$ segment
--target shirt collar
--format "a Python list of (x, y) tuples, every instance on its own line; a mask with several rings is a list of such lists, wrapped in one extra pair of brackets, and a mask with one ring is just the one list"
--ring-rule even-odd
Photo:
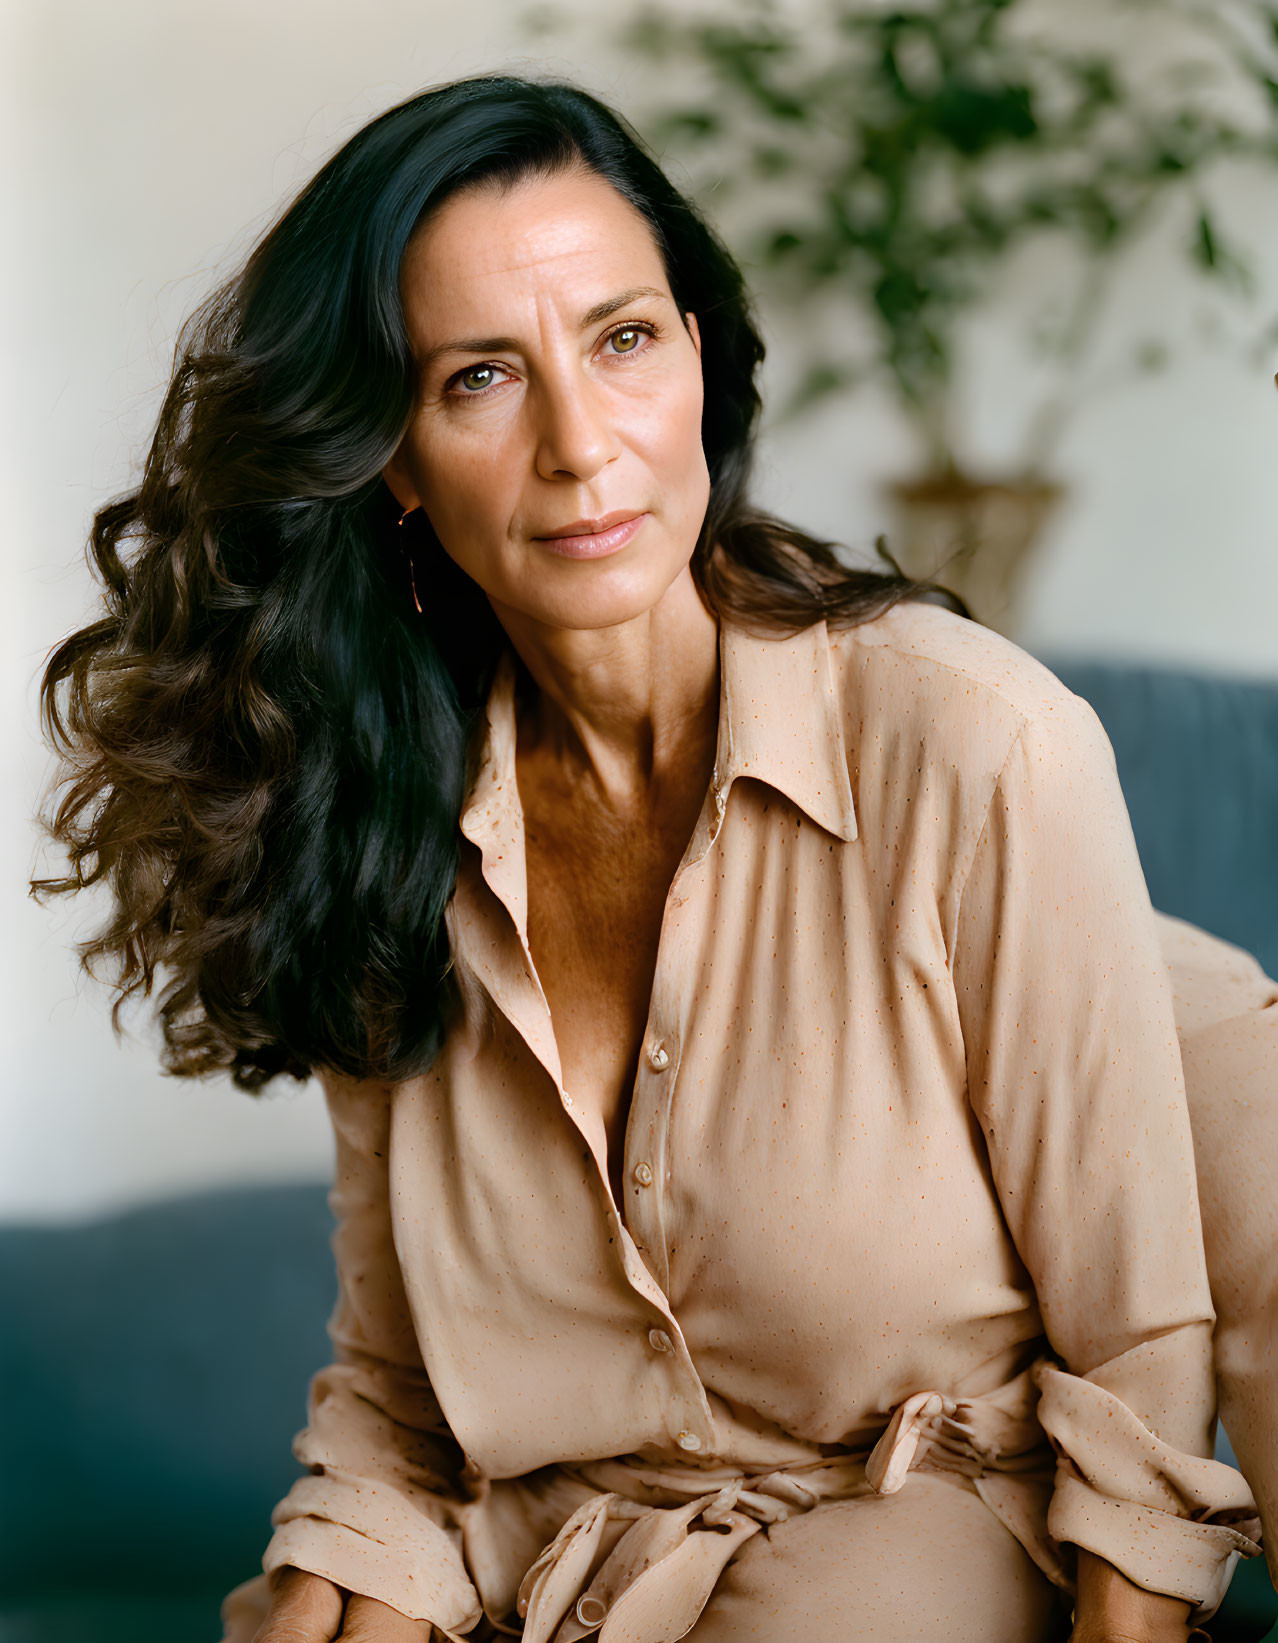
[[(791, 637), (752, 634), (729, 618), (720, 618), (720, 707), (714, 785), (721, 812), (734, 779), (745, 777), (763, 781), (786, 795), (814, 821), (846, 843), (858, 837), (839, 700), (835, 689), (827, 626), (823, 619)], [(507, 646), (499, 660), (489, 693), (479, 758), (460, 821), (462, 833), (480, 847), (486, 861), (515, 866), (522, 829), (515, 773), (515, 666), (513, 652)]]
[(763, 781), (785, 794), (813, 820), (846, 843), (858, 837), (849, 773), (841, 707), (835, 688), (826, 622), (821, 620), (791, 637), (757, 636), (731, 621), (720, 622), (721, 692), (716, 784), (724, 801), (733, 780), (742, 775)]

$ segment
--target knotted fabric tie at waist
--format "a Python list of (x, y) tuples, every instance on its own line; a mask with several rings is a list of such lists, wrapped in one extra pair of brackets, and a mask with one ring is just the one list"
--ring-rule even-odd
[(989, 1470), (1050, 1472), (1053, 1456), (1032, 1411), (1036, 1400), (1031, 1367), (992, 1395), (959, 1400), (937, 1391), (919, 1391), (899, 1404), (874, 1448), (753, 1474), (734, 1467), (667, 1467), (627, 1457), (563, 1468), (598, 1491), (577, 1508), (528, 1569), (517, 1593), (524, 1643), (573, 1643), (597, 1631), (599, 1643), (672, 1643), (693, 1627), (725, 1566), (741, 1544), (765, 1526), (807, 1511), (821, 1501), (897, 1492), (911, 1469), (957, 1471), (976, 1478)]

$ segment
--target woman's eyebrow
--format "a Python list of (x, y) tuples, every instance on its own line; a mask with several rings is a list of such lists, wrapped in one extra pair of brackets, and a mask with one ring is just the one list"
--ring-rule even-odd
[[(422, 360), (422, 369), (427, 369), (440, 357), (453, 353), (480, 354), (495, 352), (515, 351), (520, 347), (518, 339), (508, 337), (498, 337), (453, 339), (439, 344), (427, 351)], [(579, 320), (579, 330), (584, 330), (599, 323), (630, 303), (643, 299), (670, 300), (667, 293), (648, 286), (639, 286), (628, 289), (593, 306)]]

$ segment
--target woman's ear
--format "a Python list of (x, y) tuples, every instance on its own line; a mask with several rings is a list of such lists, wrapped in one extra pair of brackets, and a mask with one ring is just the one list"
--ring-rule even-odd
[(683, 317), (685, 325), (692, 339), (700, 359), (701, 353), (701, 342), (698, 325), (695, 314), (689, 311), (685, 313)]
[(398, 448), (382, 469), (382, 477), (402, 509), (408, 512), (420, 507), (421, 503), (415, 487), (401, 459), (400, 451)]

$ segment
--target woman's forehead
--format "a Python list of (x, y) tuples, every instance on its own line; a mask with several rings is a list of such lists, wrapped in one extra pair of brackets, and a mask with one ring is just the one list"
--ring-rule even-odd
[(669, 292), (662, 260), (647, 220), (605, 180), (590, 172), (576, 170), (523, 180), (511, 187), (481, 186), (454, 195), (414, 234), (404, 260), (401, 284), (408, 318), (433, 330), (464, 315), (552, 300), (577, 314), (620, 290), (643, 286)]

